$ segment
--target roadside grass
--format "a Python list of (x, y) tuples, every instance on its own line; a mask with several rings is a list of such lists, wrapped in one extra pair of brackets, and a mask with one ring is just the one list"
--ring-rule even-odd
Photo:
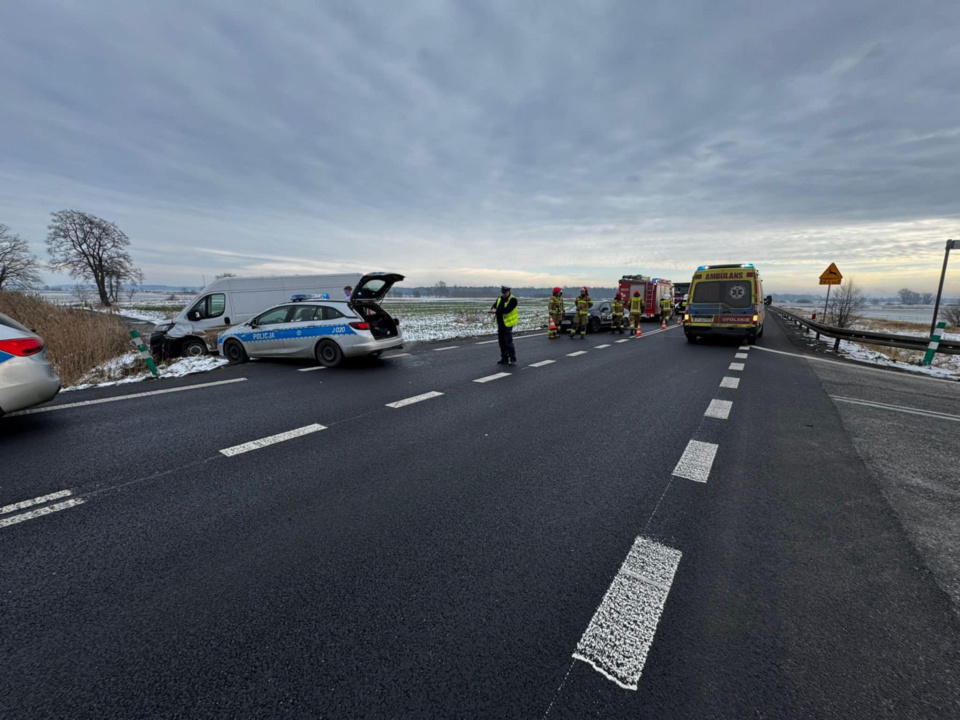
[(37, 332), (45, 341), (48, 358), (60, 376), (63, 385), (68, 386), (76, 383), (93, 369), (130, 351), (130, 336), (119, 319), (110, 315), (71, 307), (52, 304), (38, 297), (14, 292), (0, 292), (0, 311)]

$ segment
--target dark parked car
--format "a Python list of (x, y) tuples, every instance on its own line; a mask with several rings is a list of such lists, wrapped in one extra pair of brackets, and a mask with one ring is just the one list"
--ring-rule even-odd
[[(609, 329), (612, 325), (612, 300), (594, 300), (593, 305), (589, 311), (589, 317), (587, 325), (587, 331), (596, 333), (605, 328)], [(562, 320), (560, 330), (564, 333), (568, 333), (572, 325), (575, 312), (575, 302), (572, 300), (565, 300), (566, 311)], [(627, 317), (625, 310), (625, 318)]]

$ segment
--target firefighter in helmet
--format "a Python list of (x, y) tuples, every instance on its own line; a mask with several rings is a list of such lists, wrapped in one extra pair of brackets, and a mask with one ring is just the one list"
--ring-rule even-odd
[(617, 292), (611, 305), (612, 321), (611, 331), (616, 333), (623, 334), (623, 321), (624, 309), (623, 296), (621, 292)]
[(562, 291), (560, 287), (554, 287), (552, 296), (549, 301), (548, 309), (551, 325), (548, 334), (549, 339), (559, 339), (559, 329), (565, 312), (564, 303), (562, 296)]
[(660, 310), (662, 322), (666, 323), (670, 319), (672, 311), (672, 304), (669, 296), (664, 296), (660, 302)]
[(592, 307), (593, 303), (587, 287), (582, 287), (580, 295), (575, 300), (575, 305), (576, 309), (570, 333), (571, 338), (576, 338), (578, 331), (581, 339), (585, 339), (589, 315), (588, 311)]
[(635, 290), (631, 299), (629, 312), (630, 320), (630, 328), (633, 333), (639, 328), (641, 320), (641, 316), (644, 309), (644, 304), (643, 299), (639, 290)]

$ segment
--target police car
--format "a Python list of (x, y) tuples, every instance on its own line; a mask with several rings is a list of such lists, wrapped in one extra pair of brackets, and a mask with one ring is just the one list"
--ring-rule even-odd
[(394, 284), (403, 280), (404, 276), (394, 273), (371, 273), (362, 277), (348, 300), (332, 300), (324, 296), (293, 295), (289, 302), (269, 308), (245, 323), (229, 329), (218, 336), (218, 350), (233, 364), (242, 363), (253, 357), (315, 358), (322, 366), (336, 367), (346, 358), (368, 356), (377, 357), (385, 350), (402, 348), (402, 339), (397, 320), (384, 311), (378, 304)]

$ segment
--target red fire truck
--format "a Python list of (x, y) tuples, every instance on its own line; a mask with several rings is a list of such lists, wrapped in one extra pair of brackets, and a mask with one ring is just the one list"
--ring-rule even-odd
[(669, 280), (641, 275), (624, 275), (619, 282), (619, 290), (623, 295), (625, 307), (625, 314), (629, 314), (629, 304), (635, 291), (639, 290), (644, 301), (644, 308), (641, 318), (646, 319), (660, 317), (660, 300), (665, 297), (673, 301), (673, 283)]

